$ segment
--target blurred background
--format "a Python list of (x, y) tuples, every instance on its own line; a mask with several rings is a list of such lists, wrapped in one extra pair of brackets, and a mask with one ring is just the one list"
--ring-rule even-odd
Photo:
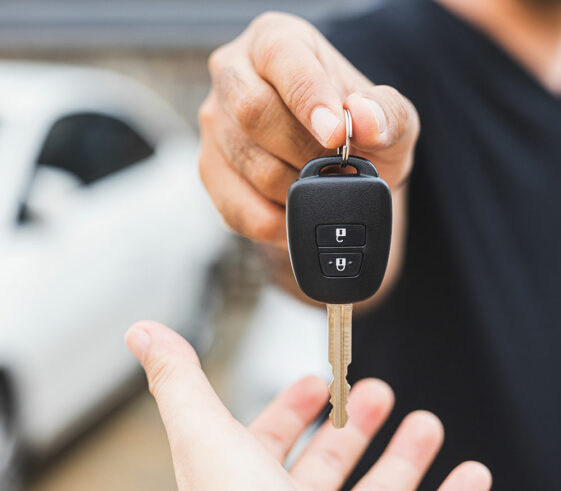
[(175, 489), (167, 439), (139, 367), (124, 345), (123, 336), (130, 323), (145, 318), (160, 320), (177, 330), (195, 346), (214, 387), (237, 418), (248, 423), (272, 396), (302, 374), (328, 375), (324, 312), (299, 304), (267, 282), (267, 272), (250, 243), (227, 232), (197, 180), (197, 109), (208, 91), (207, 58), (212, 49), (236, 36), (260, 12), (273, 9), (293, 12), (316, 23), (372, 1), (315, 0), (278, 2), (267, 0), (118, 0), (20, 0), (0, 2), (0, 491), (132, 490)]

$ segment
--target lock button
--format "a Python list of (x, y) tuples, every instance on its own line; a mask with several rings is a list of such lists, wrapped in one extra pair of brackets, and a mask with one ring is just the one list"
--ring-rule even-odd
[(361, 246), (365, 245), (365, 226), (353, 224), (349, 225), (341, 224), (343, 225), (318, 225), (316, 229), (316, 242), (319, 247), (338, 247)]
[(359, 275), (362, 259), (362, 253), (320, 253), (319, 256), (322, 273), (326, 276), (333, 277), (351, 277)]

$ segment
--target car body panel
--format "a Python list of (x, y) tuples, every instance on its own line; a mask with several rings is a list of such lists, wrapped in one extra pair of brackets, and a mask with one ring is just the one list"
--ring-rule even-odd
[[(169, 324), (190, 338), (198, 335), (202, 291), (211, 265), (219, 254), (226, 236), (200, 182), (195, 164), (198, 150), (195, 138), (178, 116), (154, 95), (126, 78), (95, 70), (76, 68), (56, 70), (57, 76), (42, 85), (40, 74), (44, 67), (35, 67), (20, 79), (37, 79), (15, 92), (22, 101), (28, 95), (26, 112), (10, 120), (13, 110), (0, 111), (0, 215), (0, 366), (9, 369), (17, 403), (20, 441), (37, 454), (44, 454), (60, 447), (99, 416), (98, 409), (138, 372), (138, 364), (124, 346), (123, 336), (130, 323), (150, 317)], [(37, 155), (48, 130), (63, 115), (92, 111), (127, 120), (156, 146), (153, 156), (83, 187), (59, 169), (45, 167), (36, 172)], [(34, 219), (19, 226), (15, 218), (23, 196), (28, 202)], [(46, 91), (42, 101), (33, 91)], [(72, 89), (81, 80), (78, 96)], [(127, 91), (136, 97), (120, 98)], [(0, 64), (0, 80), (5, 65)]]

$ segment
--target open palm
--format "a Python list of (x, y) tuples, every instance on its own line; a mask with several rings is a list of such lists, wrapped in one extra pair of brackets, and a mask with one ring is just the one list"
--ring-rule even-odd
[[(305, 377), (282, 393), (246, 428), (234, 419), (218, 398), (201, 369), (196, 353), (184, 339), (173, 331), (157, 323), (147, 321), (133, 325), (127, 334), (127, 344), (146, 370), (150, 389), (156, 400), (168, 435), (179, 490), (317, 490), (326, 491), (339, 489), (390, 412), (393, 404), (393, 393), (387, 384), (377, 379), (366, 379), (356, 383), (350, 394), (348, 406), (349, 420), (344, 429), (335, 429), (328, 420), (318, 430), (307, 447), (289, 471), (282, 466), (285, 458), (299, 436), (316, 418), (327, 402), (328, 394), (326, 382), (316, 377)], [(432, 413), (417, 411), (405, 417), (383, 454), (356, 486), (355, 490), (413, 490), (417, 487), (442, 444), (444, 432), (441, 423)], [(483, 465), (475, 462), (465, 462), (454, 469), (442, 485), (440, 491), (487, 491), (491, 485), (491, 475)]]

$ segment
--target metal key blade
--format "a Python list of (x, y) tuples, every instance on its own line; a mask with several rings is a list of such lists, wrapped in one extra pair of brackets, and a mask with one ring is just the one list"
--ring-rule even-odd
[(346, 424), (348, 417), (346, 410), (347, 398), (350, 387), (346, 380), (348, 366), (351, 361), (352, 317), (352, 304), (327, 304), (329, 332), (329, 361), (332, 367), (333, 380), (329, 387), (331, 396), (330, 401), (333, 407), (329, 417), (336, 428), (341, 428)]

